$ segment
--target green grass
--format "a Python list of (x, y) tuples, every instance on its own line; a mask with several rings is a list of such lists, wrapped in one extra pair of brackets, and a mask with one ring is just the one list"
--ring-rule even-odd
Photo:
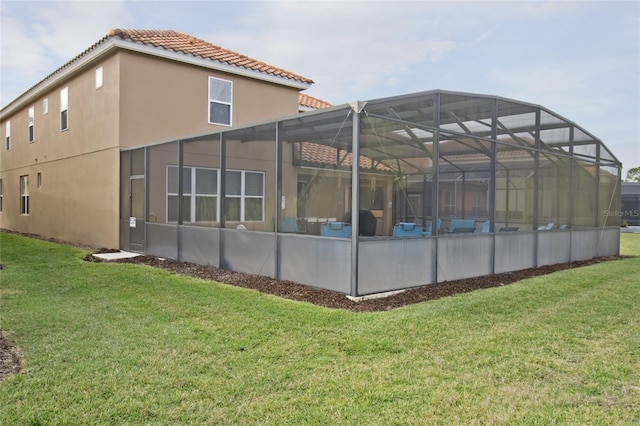
[[(1, 263), (7, 266), (0, 274), (0, 325), (24, 354), (24, 370), (0, 383), (0, 424), (360, 424), (365, 425), (450, 424), (640, 424), (640, 257), (632, 257), (529, 279), (507, 286), (474, 292), (385, 312), (363, 314), (328, 309), (229, 286), (184, 277), (144, 266), (82, 262), (85, 251), (10, 234), (0, 234)], [(621, 254), (640, 256), (640, 235), (622, 234)]]

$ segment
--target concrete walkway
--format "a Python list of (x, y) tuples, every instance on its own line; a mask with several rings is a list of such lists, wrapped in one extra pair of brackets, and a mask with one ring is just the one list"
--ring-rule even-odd
[(131, 258), (136, 257), (141, 255), (137, 253), (128, 252), (124, 251), (119, 251), (121, 252), (111, 253), (105, 253), (93, 254), (93, 257), (108, 261), (117, 260), (128, 258)]

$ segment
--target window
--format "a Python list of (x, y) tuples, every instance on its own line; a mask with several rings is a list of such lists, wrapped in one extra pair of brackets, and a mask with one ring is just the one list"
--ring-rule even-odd
[[(218, 169), (183, 167), (183, 176), (182, 221), (191, 223), (202, 222), (213, 222), (217, 221), (218, 213)], [(178, 167), (174, 166), (169, 166), (167, 176), (167, 222), (178, 222), (178, 190), (179, 186), (178, 177)]]
[(233, 82), (212, 77), (209, 77), (209, 109), (208, 107), (209, 115), (208, 122), (211, 124), (231, 125), (232, 88), (232, 83)]
[(444, 216), (454, 216), (456, 213), (456, 201), (454, 192), (450, 190), (444, 190), (442, 192), (444, 199), (443, 208), (444, 206), (443, 213)]
[(43, 115), (48, 114), (48, 98), (45, 98), (42, 103), (42, 111)]
[(264, 172), (235, 171), (226, 171), (225, 195), (225, 218), (229, 221), (263, 221), (264, 187)]
[(3, 210), (3, 192), (2, 185), (2, 181), (0, 178), (0, 212), (4, 211)]
[(20, 214), (25, 215), (29, 215), (29, 192), (28, 179), (28, 175), (23, 175), (25, 176), (20, 176)]
[(95, 79), (96, 89), (101, 88), (103, 85), (103, 67), (100, 67), (95, 70)]
[(8, 152), (11, 148), (10, 131), (10, 121), (7, 121), (5, 124), (5, 133), (6, 143), (5, 148)]
[(478, 192), (472, 192), (472, 214), (477, 215), (482, 215), (486, 214), (486, 193)]
[(38, 172), (40, 173), (37, 173), (37, 187), (40, 188), (42, 187), (42, 173)]
[(35, 107), (33, 106), (28, 109), (28, 140), (30, 143), (35, 141), (34, 140), (35, 135), (34, 133), (35, 111)]
[(61, 131), (68, 130), (68, 87), (66, 87), (60, 91), (60, 117)]

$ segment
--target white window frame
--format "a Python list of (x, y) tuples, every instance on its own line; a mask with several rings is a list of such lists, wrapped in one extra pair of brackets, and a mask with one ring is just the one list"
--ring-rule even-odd
[(444, 197), (443, 203), (444, 211), (444, 216), (455, 216), (457, 213), (457, 208), (456, 191), (448, 189), (443, 191)]
[[(212, 124), (228, 126), (232, 126), (233, 108), (232, 104), (233, 98), (233, 82), (231, 81), (209, 76), (208, 83), (208, 96), (207, 113), (208, 123)], [(228, 122), (220, 122), (212, 120), (211, 111), (211, 104), (229, 105), (229, 117)], [(229, 99), (217, 99), (211, 96), (211, 89), (212, 83), (219, 83), (221, 82), (229, 85)]]
[(483, 193), (475, 190), (472, 194), (472, 203), (471, 210), (472, 214), (479, 215), (486, 211), (486, 205), (485, 203), (486, 199), (486, 195)]
[(35, 106), (31, 106), (28, 110), (28, 142), (32, 144), (35, 140)]
[(42, 102), (42, 111), (43, 115), (44, 115), (48, 114), (48, 98), (44, 98)]
[(98, 89), (102, 87), (103, 85), (103, 67), (101, 66), (95, 70), (95, 81), (96, 89)]
[(37, 186), (38, 188), (42, 188), (42, 174), (43, 173), (39, 172), (37, 174)]
[(20, 176), (20, 215), (29, 215), (29, 190), (28, 175)]
[[(190, 169), (191, 183), (191, 192), (182, 194), (183, 197), (189, 197), (190, 209), (190, 216), (188, 221), (182, 221), (186, 223), (218, 223), (220, 216), (220, 173), (219, 169), (213, 168), (185, 166), (184, 170)], [(216, 194), (201, 194), (197, 192), (197, 170), (207, 170), (214, 171), (216, 175)], [(196, 215), (197, 211), (196, 206), (197, 197), (215, 198), (216, 219), (213, 221), (201, 221), (197, 220)], [(166, 171), (166, 223), (178, 223), (178, 221), (169, 221), (169, 196), (179, 197), (179, 192), (169, 192), (169, 170), (174, 169), (179, 172), (179, 167), (174, 165), (168, 165)], [(178, 198), (178, 203), (180, 203), (180, 198)]]
[(5, 124), (5, 150), (10, 152), (11, 148), (11, 138), (10, 133), (11, 128), (10, 124), (10, 120), (7, 120)]
[(68, 86), (60, 90), (60, 127), (61, 131), (65, 131), (69, 129), (69, 125), (68, 102)]
[[(227, 220), (230, 222), (244, 222), (255, 223), (264, 222), (265, 187), (265, 174), (263, 171), (243, 170), (239, 170), (227, 169), (226, 172), (241, 173), (241, 194), (237, 195), (238, 194), (230, 195), (225, 193), (225, 198), (240, 198), (240, 216), (239, 220)], [(254, 173), (262, 175), (262, 186), (261, 191), (262, 195), (258, 196), (250, 195), (246, 194), (246, 173)], [(246, 217), (245, 205), (247, 199), (261, 199), (261, 216), (259, 220), (247, 220)]]

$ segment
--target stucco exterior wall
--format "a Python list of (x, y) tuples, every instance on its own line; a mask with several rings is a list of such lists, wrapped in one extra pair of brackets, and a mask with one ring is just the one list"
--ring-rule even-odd
[(298, 113), (298, 90), (252, 79), (194, 66), (123, 51), (120, 55), (121, 72), (120, 91), (120, 146), (128, 147), (175, 140), (183, 137), (214, 132), (231, 127), (208, 124), (208, 88), (209, 76), (232, 81), (232, 126), (239, 126)]
[[(5, 209), (2, 214), (2, 227), (16, 231), (36, 234), (73, 243), (97, 247), (118, 248), (118, 211), (119, 195), (118, 172), (119, 152), (118, 147), (64, 159), (16, 169), (3, 173)], [(23, 174), (29, 176), (29, 198), (30, 210), (29, 215), (21, 215), (19, 211), (20, 189), (20, 178)], [(37, 186), (37, 173), (42, 175), (42, 187)]]
[[(3, 183), (4, 207), (0, 221), (3, 228), (40, 235), (74, 243), (105, 247), (118, 247), (118, 174), (119, 162), (117, 109), (119, 96), (118, 55), (111, 55), (89, 65), (72, 78), (62, 82), (44, 93), (9, 117), (3, 117), (2, 130), (4, 140), (7, 118), (11, 123), (11, 151), (6, 151), (3, 145), (0, 160), (0, 177)], [(20, 176), (28, 175), (30, 204), (29, 215), (20, 215)], [(68, 129), (61, 130), (60, 89), (68, 88)], [(34, 141), (28, 142), (28, 108), (34, 106)], [(96, 89), (95, 69), (103, 68), (103, 86)], [(48, 105), (47, 113), (42, 106), (46, 98)], [(38, 188), (38, 173), (41, 177), (42, 186)]]

